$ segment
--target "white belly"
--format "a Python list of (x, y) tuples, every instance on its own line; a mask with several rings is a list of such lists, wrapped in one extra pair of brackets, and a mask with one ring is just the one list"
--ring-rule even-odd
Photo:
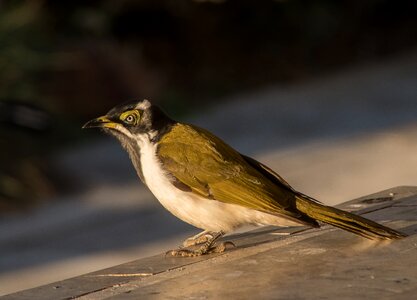
[(156, 156), (156, 146), (146, 142), (140, 142), (142, 172), (146, 183), (148, 187), (154, 195), (165, 208), (177, 217), (186, 222), (194, 226), (205, 230), (230, 232), (241, 226), (250, 224), (255, 225), (266, 225), (287, 226), (300, 225), (290, 220), (232, 204), (228, 204), (211, 199), (207, 199), (190, 192), (185, 192), (175, 187), (170, 181), (166, 173), (162, 170), (161, 165)]

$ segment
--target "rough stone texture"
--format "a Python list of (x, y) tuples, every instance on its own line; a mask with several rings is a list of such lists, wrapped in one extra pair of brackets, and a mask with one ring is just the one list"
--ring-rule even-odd
[(237, 247), (225, 253), (193, 258), (175, 258), (158, 255), (63, 281), (5, 296), (2, 299), (143, 299), (252, 299), (256, 297), (263, 299), (407, 299), (417, 291), (417, 269), (413, 267), (417, 256), (417, 187), (398, 187), (344, 203), (340, 207), (351, 210), (409, 234), (407, 238), (391, 242), (380, 242), (370, 241), (327, 225), (320, 229), (311, 229), (303, 227), (283, 229), (277, 229), (266, 227), (251, 232), (230, 237)]

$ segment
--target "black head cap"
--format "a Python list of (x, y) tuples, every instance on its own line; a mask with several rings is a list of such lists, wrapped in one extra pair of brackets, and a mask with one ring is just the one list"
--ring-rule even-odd
[(154, 105), (148, 100), (140, 100), (142, 101), (121, 104), (113, 108), (104, 116), (92, 120), (86, 123), (83, 127), (84, 128), (100, 127), (111, 133), (115, 133), (128, 135), (132, 135), (152, 132), (156, 136), (160, 136), (162, 133), (167, 131), (175, 122), (166, 115), (158, 106)]

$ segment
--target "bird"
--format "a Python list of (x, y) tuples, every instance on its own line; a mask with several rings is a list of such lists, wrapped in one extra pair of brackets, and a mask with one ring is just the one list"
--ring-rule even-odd
[(111, 109), (106, 115), (93, 119), (84, 124), (83, 128), (99, 128), (116, 138), (127, 152), (140, 179), (167, 210), (183, 221), (203, 230), (198, 234), (185, 240), (179, 248), (167, 252), (170, 256), (193, 257), (215, 252), (222, 252), (235, 245), (230, 242), (218, 242), (221, 237), (247, 225), (263, 226), (268, 225), (283, 227), (305, 225), (316, 228), (323, 224), (329, 224), (369, 239), (378, 240), (392, 240), (402, 238), (405, 234), (355, 214), (322, 204), (321, 202), (296, 190), (282, 177), (266, 165), (237, 151), (217, 136), (202, 128), (173, 120), (158, 106), (145, 99), (135, 102), (120, 104)]

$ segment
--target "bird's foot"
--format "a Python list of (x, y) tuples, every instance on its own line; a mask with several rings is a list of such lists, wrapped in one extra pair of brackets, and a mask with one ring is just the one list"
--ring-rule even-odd
[(221, 253), (227, 250), (228, 249), (233, 248), (235, 247), (234, 243), (233, 243), (229, 241), (225, 241), (227, 242), (222, 242), (215, 246), (210, 247), (207, 249), (203, 246), (195, 250), (187, 249), (177, 249), (166, 252), (166, 256), (185, 257), (195, 257), (207, 254), (216, 253)]
[(225, 251), (229, 247), (234, 247), (235, 245), (231, 242), (223, 242), (215, 246), (216, 239), (217, 240), (225, 234), (223, 231), (217, 232), (213, 232), (205, 231), (185, 241), (183, 245), (188, 246), (195, 245), (203, 243), (197, 250), (187, 249), (180, 248), (182, 249), (171, 250), (166, 253), (166, 255), (174, 256), (187, 257), (193, 257), (200, 256), (205, 254), (214, 253), (220, 253)]
[(215, 233), (208, 231), (204, 231), (192, 237), (188, 238), (184, 241), (182, 246), (184, 247), (188, 247), (203, 244), (214, 238)]
[(231, 249), (236, 247), (234, 243), (230, 241), (225, 241), (220, 243), (214, 247), (211, 248), (209, 252), (210, 253), (220, 253), (224, 252), (228, 249)]

